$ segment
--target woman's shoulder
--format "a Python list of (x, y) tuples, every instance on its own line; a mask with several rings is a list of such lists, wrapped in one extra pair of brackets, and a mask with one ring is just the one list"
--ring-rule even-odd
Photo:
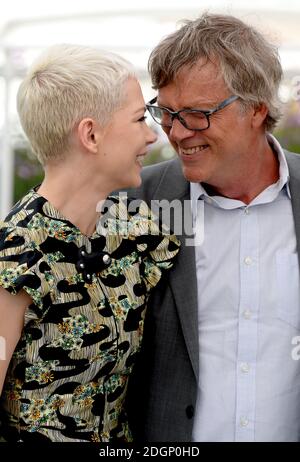
[(27, 195), (22, 198), (13, 208), (4, 221), (0, 221), (0, 286), (15, 294), (23, 287), (34, 298), (34, 292), (38, 292), (43, 284), (43, 290), (46, 291), (46, 282), (41, 283), (41, 274), (37, 270), (38, 266), (43, 259), (43, 254), (39, 245), (44, 239), (44, 231), (42, 226), (36, 226), (36, 220), (38, 213), (42, 206), (43, 198), (38, 197), (32, 190)]
[[(145, 201), (129, 196), (125, 193), (120, 193), (118, 196), (109, 196), (107, 206), (105, 210), (106, 216), (102, 215), (102, 224), (106, 230), (107, 243), (118, 241), (118, 244), (123, 246), (130, 242), (129, 249), (135, 249), (140, 265), (139, 264), (140, 277), (145, 285), (147, 292), (155, 287), (162, 278), (163, 274), (172, 268), (180, 248), (180, 242), (167, 226), (164, 226), (156, 213), (149, 207)], [(113, 247), (113, 245), (108, 244), (108, 248)]]
[[(37, 253), (37, 246), (39, 239), (37, 239), (37, 234), (43, 234), (42, 227), (38, 228), (36, 225), (32, 224), (37, 221), (38, 213), (42, 206), (43, 198), (37, 196), (33, 190), (32, 190), (16, 203), (4, 220), (0, 220), (0, 263), (9, 262), (20, 260), (28, 265), (33, 255)], [(33, 259), (36, 260), (36, 254)], [(42, 235), (39, 240), (43, 239)]]
[[(13, 207), (5, 219), (4, 222), (14, 223), (15, 225), (24, 226), (36, 212), (41, 210), (42, 207), (46, 200), (37, 194), (33, 188), (28, 193), (21, 198)], [(27, 216), (29, 220), (24, 220)]]

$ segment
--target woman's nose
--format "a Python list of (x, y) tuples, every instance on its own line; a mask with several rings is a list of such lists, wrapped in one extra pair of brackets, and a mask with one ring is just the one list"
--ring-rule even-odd
[(148, 131), (147, 136), (147, 144), (151, 144), (157, 141), (158, 137), (156, 133), (153, 129), (148, 126), (147, 127)]

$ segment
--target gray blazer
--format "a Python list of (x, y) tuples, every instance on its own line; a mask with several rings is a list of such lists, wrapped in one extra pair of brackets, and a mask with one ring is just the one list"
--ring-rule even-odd
[[(137, 441), (176, 442), (190, 442), (192, 437), (193, 418), (196, 402), (199, 371), (199, 359), (197, 289), (194, 247), (185, 245), (187, 235), (178, 236), (182, 243), (178, 259), (167, 280), (153, 294), (150, 300), (145, 323), (145, 330), (142, 351), (137, 361), (133, 375), (129, 383), (128, 411), (134, 436)], [(165, 199), (171, 201), (175, 199), (182, 201), (189, 199), (189, 184), (183, 176), (179, 160), (176, 159), (145, 168), (142, 173), (143, 182), (141, 188), (129, 191), (130, 195), (143, 198), (147, 202)], [(293, 153), (285, 152), (290, 171), (290, 186), (299, 255), (300, 243), (300, 156)], [(186, 219), (191, 220), (190, 215)]]

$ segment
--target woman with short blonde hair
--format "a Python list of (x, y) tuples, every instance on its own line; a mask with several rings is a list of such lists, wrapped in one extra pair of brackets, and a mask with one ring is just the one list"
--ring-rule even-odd
[[(163, 230), (145, 203), (110, 195), (112, 191), (138, 186), (140, 182), (141, 160), (157, 137), (145, 122), (145, 103), (132, 66), (119, 56), (80, 46), (62, 45), (47, 50), (29, 70), (18, 91), (18, 109), (21, 123), (34, 151), (44, 167), (45, 175), (42, 185), (33, 189), (15, 205), (6, 219), (0, 223), (0, 335), (5, 341), (6, 357), (0, 363), (0, 402), (1, 437), (6, 441), (38, 442), (43, 441), (132, 441), (124, 403), (128, 379), (140, 348), (148, 295), (171, 266), (180, 246), (176, 237)], [(103, 213), (99, 215), (99, 203), (104, 203)]]

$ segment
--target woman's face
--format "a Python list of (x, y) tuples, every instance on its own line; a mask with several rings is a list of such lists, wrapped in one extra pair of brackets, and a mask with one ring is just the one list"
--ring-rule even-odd
[(130, 78), (124, 85), (124, 100), (121, 108), (115, 112), (110, 122), (105, 129), (100, 153), (101, 171), (106, 177), (112, 179), (112, 190), (133, 187), (138, 187), (141, 183), (141, 179), (140, 175), (143, 157), (146, 155), (149, 145), (156, 141), (157, 137), (155, 133), (149, 128), (145, 121), (145, 104), (139, 83), (134, 78)]

